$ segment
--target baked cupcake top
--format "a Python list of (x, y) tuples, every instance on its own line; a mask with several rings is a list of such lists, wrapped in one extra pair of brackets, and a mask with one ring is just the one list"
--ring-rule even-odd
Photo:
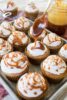
[(48, 49), (46, 49), (48, 48), (39, 41), (35, 41), (37, 42), (31, 43), (27, 46), (27, 50), (29, 53), (30, 54), (33, 56), (40, 56), (46, 53)]
[(14, 31), (13, 34), (10, 35), (8, 39), (9, 43), (15, 45), (25, 45), (29, 43), (29, 39), (25, 33), (23, 32), (18, 31)]
[(1, 57), (6, 54), (10, 52), (11, 50), (12, 52), (12, 48), (10, 44), (8, 44), (10, 43), (5, 40), (1, 38), (0, 39), (0, 57)]
[(59, 55), (62, 56), (67, 59), (67, 44), (66, 44), (62, 46), (59, 52)]
[[(44, 38), (47, 34), (46, 30), (42, 30), (44, 31), (41, 33), (42, 34), (38, 36), (38, 40), (40, 40), (44, 39)], [(34, 39), (33, 31), (33, 27), (31, 25), (29, 33), (30, 37)]]
[(30, 3), (26, 6), (25, 11), (29, 13), (37, 13), (39, 11), (35, 4), (32, 2)]
[(56, 55), (51, 55), (49, 56), (44, 60), (42, 64), (43, 70), (44, 70), (52, 74), (58, 75), (62, 74), (66, 71), (67, 67), (63, 59)]
[(62, 42), (62, 39), (60, 37), (53, 33), (48, 34), (43, 40), (43, 43), (47, 45), (48, 46), (52, 46), (50, 47), (54, 46), (53, 47), (59, 46)]
[(27, 18), (23, 17), (21, 17), (19, 18), (14, 21), (14, 25), (16, 29), (21, 30), (28, 30), (30, 26), (30, 22)]
[(15, 74), (19, 73), (25, 70), (26, 67), (28, 67), (28, 60), (26, 56), (22, 53), (17, 51), (18, 52), (13, 52), (9, 53), (4, 56), (3, 57), (1, 63), (1, 68), (3, 72), (10, 74), (13, 74), (11, 73)]
[(44, 93), (47, 89), (47, 86), (46, 81), (39, 73), (35, 72), (31, 73), (27, 73), (22, 76), (19, 80), (17, 86), (18, 89), (23, 96), (28, 97), (32, 97), (30, 98), (34, 97), (37, 97)]

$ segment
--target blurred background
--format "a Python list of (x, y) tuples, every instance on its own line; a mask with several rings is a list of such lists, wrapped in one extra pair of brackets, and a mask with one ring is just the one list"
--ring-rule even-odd
[[(20, 9), (24, 10), (25, 7), (28, 3), (33, 2), (34, 2), (41, 12), (43, 12), (44, 11), (47, 4), (47, 1), (49, 0), (13, 0), (19, 7)], [(6, 3), (10, 0), (0, 0), (0, 10), (2, 8), (3, 9), (6, 5)]]

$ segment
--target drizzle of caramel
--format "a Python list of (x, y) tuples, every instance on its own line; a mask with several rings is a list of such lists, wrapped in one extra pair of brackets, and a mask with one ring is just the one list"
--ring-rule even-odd
[(22, 33), (21, 38), (19, 38), (18, 33), (20, 36), (20, 33), (14, 32), (13, 36), (14, 36), (13, 44), (17, 43), (16, 42), (20, 45), (22, 44), (22, 40), (26, 35)]
[(35, 49), (39, 49), (44, 50), (45, 48), (42, 43), (39, 42), (39, 47), (36, 47), (36, 40), (34, 45), (35, 46), (31, 48), (31, 50)]
[[(33, 82), (34, 83), (30, 84), (28, 79), (28, 84), (28, 86), (29, 84), (31, 88), (30, 89), (30, 90), (34, 89), (38, 89), (39, 87), (43, 92), (46, 88), (45, 79), (44, 81), (38, 73), (34, 73), (34, 76), (31, 78), (33, 78)], [(28, 78), (31, 77), (31, 73), (32, 74), (31, 72)], [(37, 84), (42, 84), (39, 86), (35, 85)], [(39, 81), (37, 79), (38, 77)], [(36, 77), (37, 77), (37, 78), (36, 79)]]
[(0, 44), (0, 49), (1, 51), (3, 47), (6, 47), (7, 43), (8, 42), (4, 40), (2, 44)]
[[(18, 68), (21, 68), (22, 69), (22, 66), (18, 66), (20, 61), (22, 62), (22, 61), (25, 62), (27, 60), (27, 57), (23, 55), (16, 63), (13, 59), (15, 57), (19, 56), (17, 54), (14, 54), (12, 56), (11, 59), (8, 54), (6, 55), (6, 59), (4, 59), (4, 62), (7, 67), (10, 66), (12, 69), (14, 66)], [(10, 64), (7, 61), (10, 58), (13, 63), (13, 64)], [(27, 62), (24, 67), (26, 66)], [(6, 60), (6, 59), (8, 59)]]
[(53, 42), (57, 41), (61, 41), (61, 39), (60, 38), (56, 36), (54, 37), (50, 37), (50, 33), (48, 36), (48, 39), (50, 43)]

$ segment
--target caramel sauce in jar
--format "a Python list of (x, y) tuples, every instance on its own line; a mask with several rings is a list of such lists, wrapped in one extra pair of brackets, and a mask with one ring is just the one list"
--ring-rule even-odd
[(54, 32), (60, 35), (65, 34), (67, 34), (67, 1), (61, 0), (55, 0), (55, 2), (53, 2), (53, 4), (49, 10), (48, 13), (47, 18), (48, 22), (47, 25), (48, 23), (47, 28), (53, 32)]

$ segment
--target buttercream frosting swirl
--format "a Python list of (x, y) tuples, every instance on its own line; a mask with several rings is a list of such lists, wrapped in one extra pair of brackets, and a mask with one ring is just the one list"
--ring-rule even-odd
[(11, 73), (16, 73), (14, 74), (19, 73), (25, 70), (28, 66), (28, 60), (26, 56), (22, 53), (17, 51), (18, 52), (12, 52), (8, 54), (6, 54), (3, 58), (1, 62), (1, 67), (2, 71), (3, 71), (10, 74)]
[(4, 38), (9, 36), (12, 32), (13, 31), (15, 30), (14, 26), (10, 25), (12, 24), (6, 21), (5, 21), (1, 23), (0, 30), (0, 37), (4, 37)]
[(47, 35), (46, 36), (43, 40), (43, 43), (47, 45), (48, 46), (55, 46), (53, 47), (58, 46), (62, 43), (62, 39), (60, 37), (53, 33), (51, 33)]
[(21, 17), (19, 18), (14, 21), (14, 25), (16, 29), (21, 30), (28, 30), (30, 26), (30, 23), (28, 19), (24, 17)]
[(26, 45), (29, 41), (28, 42), (29, 39), (25, 33), (23, 32), (18, 31), (14, 31), (13, 34), (10, 35), (8, 39), (9, 43), (16, 45), (24, 45), (25, 44)]
[(39, 73), (35, 72), (31, 73), (27, 73), (20, 78), (18, 82), (18, 89), (22, 95), (26, 96), (27, 97), (35, 97), (39, 96), (45, 92), (47, 88), (47, 85), (45, 80)]
[(17, 11), (17, 6), (16, 5), (13, 1), (9, 1), (7, 2), (6, 11), (12, 11), (16, 9)]
[(67, 59), (67, 44), (66, 44), (62, 46), (59, 52), (60, 56), (62, 56)]
[(10, 52), (11, 50), (12, 52), (12, 46), (9, 44), (10, 43), (5, 40), (1, 38), (0, 39), (0, 56), (2, 56)]
[(56, 55), (51, 55), (49, 56), (44, 60), (42, 64), (43, 70), (44, 70), (50, 73), (58, 75), (62, 74), (66, 71), (67, 67), (63, 59)]
[(46, 50), (48, 50), (46, 46), (41, 43), (40, 41), (35, 41), (37, 42), (31, 43), (27, 46), (27, 49), (31, 55), (35, 56), (39, 56), (42, 55), (48, 51)]
[(7, 21), (3, 21), (1, 24), (1, 26), (5, 28), (6, 30), (13, 31), (15, 30), (14, 26), (12, 25), (13, 24)]
[(29, 13), (37, 13), (38, 11), (38, 7), (37, 9), (36, 5), (32, 2), (30, 3), (26, 6), (25, 11)]

